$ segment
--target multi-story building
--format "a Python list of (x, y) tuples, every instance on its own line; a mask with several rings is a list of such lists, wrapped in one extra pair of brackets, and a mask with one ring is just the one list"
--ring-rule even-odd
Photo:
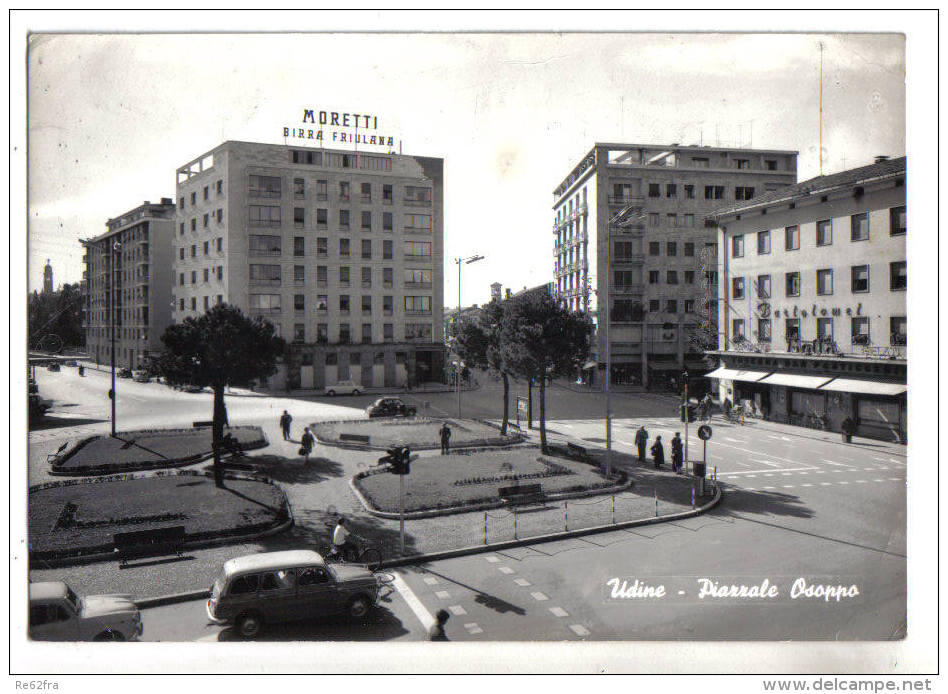
[[(743, 201), (796, 182), (796, 152), (687, 146), (597, 143), (554, 191), (554, 259), (555, 291), (570, 309), (587, 311), (597, 325), (592, 357), (582, 378), (591, 382), (604, 374), (608, 334), (612, 382), (662, 385), (686, 367), (694, 372), (704, 370), (703, 351), (714, 344), (715, 328), (716, 242), (714, 228), (704, 228), (704, 216), (728, 201)], [(610, 309), (607, 331), (602, 308), (606, 304)]]
[(890, 160), (880, 157), (875, 164), (824, 176), (721, 209), (711, 216), (718, 226), (721, 252), (719, 302), (721, 332), (717, 355), (722, 366), (710, 375), (718, 380), (721, 400), (743, 401), (768, 419), (840, 431), (843, 420), (852, 419), (861, 435), (904, 441), (906, 428), (906, 359), (907, 355), (905, 157)]
[(272, 382), (273, 387), (320, 389), (342, 380), (353, 380), (365, 387), (391, 386), (440, 378), (443, 371), (443, 159), (416, 156), (345, 151), (228, 141), (178, 169), (173, 274), (174, 320), (196, 315), (221, 301), (236, 306), (250, 316), (265, 316), (291, 346)]
[(162, 198), (160, 203), (154, 204), (148, 201), (118, 217), (108, 220), (106, 232), (94, 238), (81, 241), (85, 248), (83, 259), (84, 324), (87, 354), (98, 364), (111, 364), (112, 335), (111, 329), (114, 322), (116, 367), (136, 369), (144, 366), (148, 356), (157, 355), (162, 349), (161, 335), (171, 322), (171, 285), (169, 273), (174, 225), (175, 207), (171, 198)]

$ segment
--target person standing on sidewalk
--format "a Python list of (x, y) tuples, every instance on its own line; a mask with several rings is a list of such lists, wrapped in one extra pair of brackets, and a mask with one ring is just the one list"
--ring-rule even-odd
[(650, 449), (654, 463), (655, 468), (658, 469), (664, 464), (664, 452), (661, 440), (661, 436), (659, 435)]
[(299, 450), (300, 454), (304, 456), (304, 462), (308, 463), (309, 456), (312, 451), (315, 441), (313, 436), (308, 427), (306, 427), (301, 438), (301, 447)]
[(280, 424), (283, 436), (284, 441), (290, 440), (290, 427), (292, 422), (292, 418), (288, 411), (284, 410), (284, 412), (280, 419)]
[(682, 441), (680, 437), (680, 432), (676, 432), (674, 437), (671, 442), (671, 456), (673, 471), (677, 473), (681, 473), (683, 465), (683, 454)]
[(440, 429), (441, 451), (441, 455), (447, 455), (449, 452), (449, 444), (451, 435), (451, 431), (446, 421), (444, 422), (442, 428)]
[(643, 424), (637, 431), (635, 435), (635, 442), (638, 452), (639, 462), (645, 463), (646, 459), (645, 453), (647, 444), (648, 434)]
[(445, 631), (445, 625), (450, 616), (446, 609), (440, 609), (436, 615), (436, 620), (429, 629), (428, 634), (428, 641), (448, 641)]

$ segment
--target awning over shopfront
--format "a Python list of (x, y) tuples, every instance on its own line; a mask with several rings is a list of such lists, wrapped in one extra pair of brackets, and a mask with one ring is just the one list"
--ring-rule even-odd
[(814, 376), (794, 374), (778, 373), (773, 373), (761, 381), (762, 384), (788, 386), (811, 389), (817, 389), (832, 378), (828, 376)]
[(749, 382), (761, 381), (770, 372), (731, 369), (723, 367), (719, 368), (705, 375), (706, 378), (713, 378), (733, 380)]
[(597, 367), (597, 362), (595, 361), (590, 360), (585, 363), (582, 368), (585, 370), (592, 369)]
[(906, 392), (907, 386), (902, 384), (863, 380), (859, 379), (849, 379), (837, 378), (822, 386), (822, 390), (878, 395), (896, 396)]

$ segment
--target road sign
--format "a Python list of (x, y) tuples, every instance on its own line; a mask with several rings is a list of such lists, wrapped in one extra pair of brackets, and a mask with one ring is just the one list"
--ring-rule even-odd
[(712, 430), (710, 426), (706, 425), (701, 425), (698, 430), (698, 437), (705, 441), (710, 439), (712, 435)]

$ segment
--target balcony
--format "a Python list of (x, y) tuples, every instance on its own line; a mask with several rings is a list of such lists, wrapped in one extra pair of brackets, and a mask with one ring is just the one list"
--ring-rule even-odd
[(620, 196), (610, 195), (608, 198), (608, 202), (610, 206), (619, 206), (644, 205), (645, 200), (644, 196)]
[(636, 294), (640, 295), (644, 293), (644, 283), (634, 283), (630, 284), (619, 285), (613, 284), (610, 288), (610, 293), (615, 294)]
[(407, 234), (422, 234), (426, 235), (431, 234), (432, 230), (431, 228), (413, 227), (405, 227), (403, 231)]
[(405, 309), (404, 314), (411, 317), (424, 316), (431, 316), (432, 314), (431, 309), (423, 310), (425, 309), (417, 310), (413, 310)]
[(269, 279), (251, 278), (249, 281), (249, 286), (260, 287), (278, 287), (282, 286), (282, 282), (280, 278), (274, 279)]
[(431, 207), (431, 200), (421, 200), (407, 198), (403, 200), (403, 205), (410, 207)]
[(432, 262), (432, 255), (405, 254), (404, 260), (408, 261), (417, 262)]
[(404, 287), (407, 289), (429, 289), (433, 286), (431, 282), (405, 282)]
[(281, 314), (281, 307), (257, 308), (251, 307), (249, 311), (251, 316), (258, 315), (272, 315)]
[(620, 255), (613, 255), (611, 259), (613, 264), (644, 264), (645, 257), (643, 253), (634, 254)]

